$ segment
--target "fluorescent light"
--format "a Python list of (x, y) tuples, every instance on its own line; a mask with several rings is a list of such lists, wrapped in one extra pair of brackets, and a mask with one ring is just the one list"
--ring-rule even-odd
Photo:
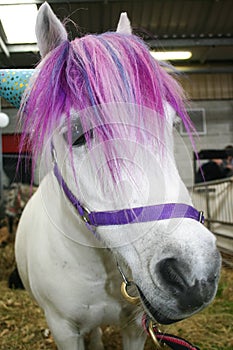
[(37, 13), (37, 6), (34, 4), (27, 4), (23, 5), (6, 5), (0, 6), (0, 17), (7, 39), (8, 44), (30, 43), (36, 43), (35, 28), (36, 19)]
[(154, 51), (150, 51), (151, 55), (155, 58), (159, 60), (186, 60), (191, 58), (192, 57), (192, 53), (189, 51), (164, 51), (158, 52)]
[(36, 1), (30, 0), (2, 0), (0, 1), (4, 4), (2, 5), (14, 5), (19, 4), (19, 5), (23, 3), (24, 4), (28, 3), (31, 4), (35, 2)]

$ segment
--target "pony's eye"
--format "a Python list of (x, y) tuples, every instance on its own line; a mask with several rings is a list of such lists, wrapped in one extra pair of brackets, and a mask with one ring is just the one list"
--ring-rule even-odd
[[(87, 140), (86, 142), (87, 137), (90, 138), (94, 137), (93, 136), (93, 131), (92, 129), (85, 132), (84, 132), (81, 124), (80, 121), (75, 122), (77, 123), (72, 124), (71, 131), (71, 143), (73, 147), (80, 147), (86, 144)], [(66, 131), (63, 135), (63, 136), (67, 143), (69, 143), (69, 138), (68, 131)]]
[(71, 132), (71, 140), (72, 146), (76, 146), (79, 147), (85, 144), (86, 142), (85, 136), (83, 130), (80, 120), (77, 120), (73, 125), (72, 123)]
[(87, 141), (87, 137), (92, 138), (93, 138), (93, 129), (92, 129), (87, 132), (83, 133), (84, 132), (78, 134), (77, 132), (74, 136), (75, 136), (74, 138), (72, 134), (72, 146), (77, 147), (79, 147), (85, 145)]
[(84, 132), (82, 127), (80, 123), (73, 125), (71, 130), (72, 142), (72, 146), (75, 147), (79, 147), (84, 146), (87, 142), (87, 138), (93, 138), (93, 131), (92, 129), (85, 132)]
[(85, 134), (80, 135), (77, 139), (76, 137), (76, 139), (74, 142), (72, 137), (72, 146), (78, 147), (82, 146), (86, 144), (86, 139)]

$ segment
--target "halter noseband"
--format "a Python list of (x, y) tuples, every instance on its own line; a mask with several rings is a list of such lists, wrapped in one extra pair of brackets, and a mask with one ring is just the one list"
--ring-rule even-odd
[(124, 225), (129, 224), (164, 220), (174, 218), (188, 218), (193, 219), (204, 224), (204, 216), (202, 210), (200, 212), (193, 207), (189, 205), (181, 203), (170, 203), (125, 209), (110, 211), (90, 211), (84, 206), (78, 200), (71, 191), (66, 183), (59, 170), (56, 160), (54, 163), (54, 174), (59, 184), (60, 185), (69, 201), (78, 212), (80, 216), (87, 225), (94, 227), (101, 226)]

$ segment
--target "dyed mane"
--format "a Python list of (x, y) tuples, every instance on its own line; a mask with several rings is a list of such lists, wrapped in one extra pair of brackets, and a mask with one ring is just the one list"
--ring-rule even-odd
[[(47, 140), (58, 126), (66, 119), (69, 129), (71, 124), (71, 110), (81, 111), (93, 106), (97, 106), (112, 103), (126, 103), (146, 107), (157, 112), (158, 116), (164, 117), (164, 102), (167, 101), (181, 118), (187, 130), (190, 131), (191, 125), (186, 113), (183, 101), (183, 92), (179, 85), (160, 65), (150, 54), (148, 49), (142, 40), (133, 35), (126, 35), (115, 33), (106, 33), (99, 35), (89, 35), (71, 42), (66, 41), (48, 54), (38, 67), (37, 72), (24, 96), (20, 110), (20, 116), (23, 126), (22, 146), (29, 136), (34, 156), (36, 160)], [(103, 112), (101, 116), (103, 125), (109, 122)], [(102, 139), (106, 140), (109, 136), (102, 133)]]

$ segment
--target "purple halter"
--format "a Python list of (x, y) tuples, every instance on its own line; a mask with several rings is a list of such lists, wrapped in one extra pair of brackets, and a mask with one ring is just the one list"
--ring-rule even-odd
[(118, 210), (110, 211), (98, 211), (100, 212), (90, 211), (84, 207), (74, 195), (68, 187), (59, 170), (57, 163), (55, 161), (54, 166), (54, 173), (57, 179), (59, 184), (63, 190), (66, 196), (70, 202), (78, 212), (81, 217), (85, 223), (89, 226), (95, 226), (93, 227), (101, 226), (124, 225), (129, 224), (163, 220), (173, 218), (188, 218), (193, 219), (199, 222), (204, 223), (204, 217), (203, 212), (197, 210), (193, 207), (189, 205), (181, 203), (172, 203), (155, 205)]

